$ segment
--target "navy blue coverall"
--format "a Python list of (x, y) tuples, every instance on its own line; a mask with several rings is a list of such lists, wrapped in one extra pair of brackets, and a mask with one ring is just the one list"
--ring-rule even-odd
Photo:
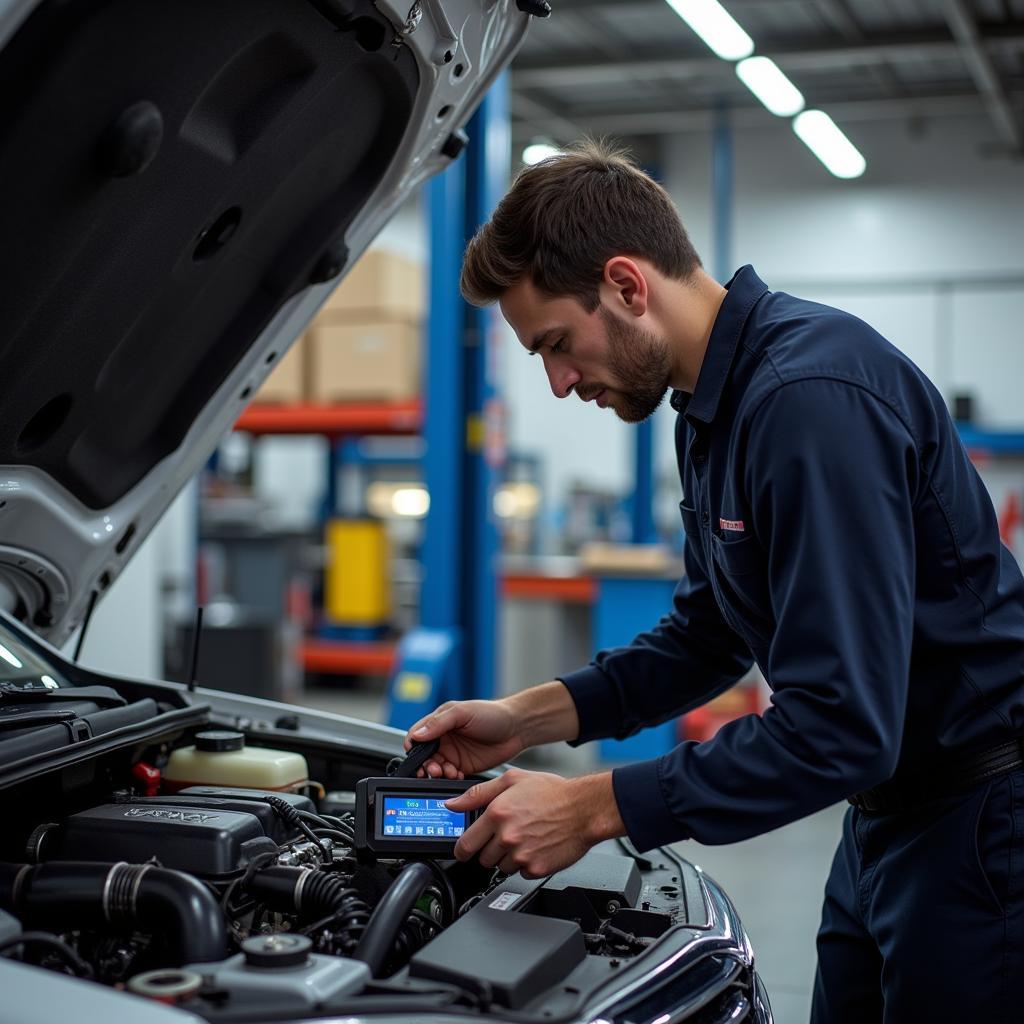
[[(983, 749), (1024, 734), (1024, 579), (1011, 553), (1000, 542), (993, 506), (938, 392), (917, 367), (869, 326), (847, 313), (769, 290), (748, 266), (729, 282), (693, 395), (676, 392), (676, 446), (682, 485), (686, 572), (666, 618), (627, 647), (600, 652), (592, 665), (562, 677), (580, 713), (580, 741), (628, 735), (696, 707), (735, 683), (756, 660), (773, 693), (765, 713), (735, 719), (705, 743), (685, 742), (659, 758), (615, 769), (612, 786), (629, 836), (640, 850), (691, 837), (710, 844), (737, 841), (781, 826), (893, 778), (919, 778), (964, 752)], [(813, 1015), (817, 1022), (920, 1021), (1024, 1021), (1024, 926), (1024, 771), (1019, 770), (950, 795), (940, 794), (900, 813), (869, 813), (850, 807), (825, 894)]]

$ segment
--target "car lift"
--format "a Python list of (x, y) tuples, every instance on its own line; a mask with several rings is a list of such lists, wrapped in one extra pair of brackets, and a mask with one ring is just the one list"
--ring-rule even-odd
[(469, 138), (463, 157), (427, 184), (430, 248), (428, 344), (425, 384), (424, 479), (431, 500), (422, 551), (424, 578), (421, 593), (421, 625), (402, 637), (389, 683), (388, 725), (404, 729), (445, 700), (492, 696), (496, 671), (497, 566), (500, 548), (493, 501), (505, 455), (505, 409), (495, 381), (503, 327), (497, 308), (477, 309), (464, 302), (458, 288), (465, 243), (491, 213), (507, 186), (510, 161), (509, 88), (507, 72), (494, 82), (467, 128)]

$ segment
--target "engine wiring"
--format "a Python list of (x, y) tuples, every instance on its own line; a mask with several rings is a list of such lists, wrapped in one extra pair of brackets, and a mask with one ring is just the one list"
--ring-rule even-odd
[(471, 897), (460, 906), (457, 916), (462, 916), (493, 892), (496, 887), (506, 880), (509, 876), (496, 867), (488, 884), (485, 889)]
[(0, 955), (7, 956), (9, 950), (32, 945), (45, 947), (52, 953), (56, 954), (72, 972), (76, 976), (87, 979), (92, 979), (94, 975), (91, 965), (72, 949), (70, 945), (54, 934), (41, 931), (27, 931), (0, 941)]
[(305, 819), (309, 812), (303, 812), (293, 807), (281, 797), (267, 796), (264, 801), (271, 806), (286, 823), (301, 830), (322, 852), (324, 863), (329, 864), (333, 861), (333, 854), (330, 847), (321, 842)]
[(238, 945), (247, 937), (242, 931), (238, 923), (238, 916), (244, 912), (232, 909), (231, 902), (237, 890), (244, 890), (246, 886), (252, 879), (258, 871), (277, 862), (280, 854), (276, 851), (269, 851), (258, 855), (249, 863), (243, 874), (230, 882), (221, 896), (221, 907), (234, 940)]

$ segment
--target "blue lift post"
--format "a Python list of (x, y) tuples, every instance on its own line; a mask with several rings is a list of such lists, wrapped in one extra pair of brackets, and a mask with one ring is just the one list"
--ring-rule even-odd
[[(653, 420), (649, 418), (634, 426), (634, 487), (630, 502), (631, 535), (630, 539), (633, 544), (647, 544), (656, 543), (658, 539), (653, 513), (654, 488), (653, 449)], [(656, 167), (646, 167), (647, 173), (657, 181), (661, 179)]]
[(634, 437), (634, 460), (635, 484), (632, 497), (631, 520), (631, 541), (635, 544), (647, 544), (656, 543), (658, 539), (653, 512), (654, 488), (653, 455), (653, 417), (636, 425)]
[(421, 625), (407, 634), (400, 643), (389, 688), (388, 725), (403, 729), (444, 701), (492, 694), (495, 673), (498, 537), (494, 521), (493, 496), (500, 457), (491, 435), (501, 417), (492, 355), (490, 311), (473, 310), (461, 298), (458, 287), (462, 256), (467, 239), (489, 215), (507, 183), (509, 164), (508, 76), (504, 74), (494, 83), (468, 127), (469, 142), (465, 156), (428, 184), (430, 247), (430, 304), (427, 353), (424, 478), (431, 499), (423, 546), (424, 579), (421, 594)]
[[(467, 306), (465, 405), (467, 411), (464, 473), (467, 516), (464, 525), (465, 548), (470, 562), (462, 567), (466, 588), (463, 620), (465, 627), (465, 690), (470, 696), (486, 699), (494, 697), (497, 672), (498, 582), (501, 541), (493, 503), (506, 460), (504, 401), (497, 383), (500, 368), (496, 365), (504, 326), (497, 306), (481, 309)], [(508, 73), (496, 80), (470, 125), (470, 142), (467, 153), (466, 241), (491, 214), (508, 186), (511, 151)]]
[(731, 278), (733, 272), (732, 259), (733, 213), (733, 140), (731, 112), (727, 106), (721, 105), (716, 109), (713, 123), (712, 158), (713, 243), (715, 276), (719, 283), (724, 284)]

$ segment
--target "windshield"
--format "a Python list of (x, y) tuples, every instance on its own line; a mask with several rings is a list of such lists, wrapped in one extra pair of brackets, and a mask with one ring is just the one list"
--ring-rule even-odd
[(32, 651), (19, 642), (11, 633), (0, 626), (0, 693), (13, 694), (26, 691), (56, 689), (67, 685), (66, 681), (48, 664)]

